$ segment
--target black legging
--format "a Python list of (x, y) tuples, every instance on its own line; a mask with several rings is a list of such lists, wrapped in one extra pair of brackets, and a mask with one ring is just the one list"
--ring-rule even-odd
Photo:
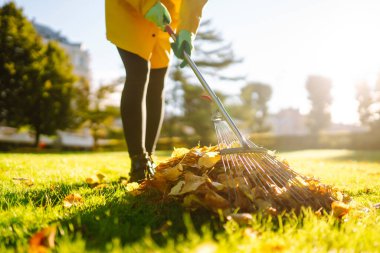
[(154, 152), (161, 128), (162, 124), (164, 108), (164, 85), (167, 69), (168, 68), (150, 69), (148, 61), (133, 53), (118, 48), (119, 53), (123, 62), (126, 72), (126, 80), (121, 99), (121, 114), (125, 138), (130, 156), (140, 155), (147, 152), (150, 156)]

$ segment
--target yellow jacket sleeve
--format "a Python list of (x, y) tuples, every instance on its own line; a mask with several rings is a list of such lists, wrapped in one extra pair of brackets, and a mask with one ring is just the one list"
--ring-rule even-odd
[(202, 12), (203, 8), (207, 1), (208, 0), (182, 0), (179, 16), (179, 21), (178, 30), (186, 30), (194, 34), (196, 34), (202, 16)]
[(151, 8), (159, 1), (157, 0), (123, 0), (144, 16), (150, 9)]

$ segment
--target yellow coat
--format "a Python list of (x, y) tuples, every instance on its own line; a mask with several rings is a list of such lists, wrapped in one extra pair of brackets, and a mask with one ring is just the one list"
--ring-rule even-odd
[[(106, 23), (107, 39), (118, 47), (130, 52), (134, 53), (151, 62), (151, 68), (162, 68), (168, 66), (170, 58), (170, 47), (169, 36), (158, 28), (152, 23), (146, 20), (144, 16), (147, 12), (158, 0), (105, 0), (106, 10)], [(198, 28), (203, 7), (208, 0), (160, 0), (168, 9), (172, 18), (171, 26), (175, 29), (180, 30), (187, 30), (195, 34)]]

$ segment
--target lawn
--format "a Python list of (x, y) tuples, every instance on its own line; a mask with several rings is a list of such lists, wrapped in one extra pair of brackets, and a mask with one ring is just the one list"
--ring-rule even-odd
[[(211, 216), (208, 212), (200, 210), (189, 213), (175, 202), (163, 202), (158, 194), (151, 192), (135, 196), (124, 185), (118, 182), (120, 177), (128, 174), (129, 161), (126, 153), (75, 153), (53, 154), (0, 154), (0, 252), (27, 251), (31, 236), (42, 229), (51, 226), (56, 228), (55, 245), (54, 252), (223, 252), (380, 252), (380, 210), (371, 207), (380, 201), (380, 152), (337, 150), (307, 150), (279, 154), (287, 159), (294, 169), (301, 173), (318, 177), (325, 183), (332, 184), (352, 196), (358, 207), (342, 220), (338, 220), (330, 215), (318, 216), (307, 210), (299, 218), (291, 214), (273, 218), (255, 215), (249, 225), (239, 226), (234, 221), (224, 221), (222, 217)], [(107, 187), (95, 189), (89, 187), (85, 180), (98, 172), (106, 176)], [(80, 205), (69, 208), (63, 207), (63, 201), (66, 196), (73, 193), (81, 194), (83, 201)], [(159, 159), (163, 159), (169, 152), (159, 152)], [(14, 178), (26, 178), (34, 181), (13, 180)]]

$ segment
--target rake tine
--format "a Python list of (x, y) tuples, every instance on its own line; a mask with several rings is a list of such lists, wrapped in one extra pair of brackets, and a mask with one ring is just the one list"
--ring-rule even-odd
[[(275, 170), (275, 168), (267, 165), (266, 163), (265, 159), (264, 161), (263, 159), (263, 163), (266, 164), (267, 166), (268, 171), (271, 171), (278, 176), (283, 178), (284, 182), (284, 185), (290, 181), (293, 182), (295, 177), (292, 175), (293, 177), (291, 177), (288, 179), (284, 178), (284, 174), (280, 174), (282, 173), (278, 171), (280, 170)], [(295, 198), (295, 200), (302, 202), (303, 201), (306, 199), (307, 199), (307, 194), (306, 197), (301, 195), (301, 193), (297, 192), (293, 192), (293, 196)], [(303, 191), (305, 190), (302, 185), (303, 184), (299, 183), (299, 186), (301, 186), (301, 190)], [(268, 155), (266, 155), (265, 158), (268, 158)], [(290, 174), (293, 174), (293, 171), (292, 170)], [(294, 196), (294, 195), (298, 195), (296, 196)], [(291, 190), (290, 192), (292, 192)], [(306, 194), (306, 192), (304, 193)], [(278, 164), (277, 165), (278, 167)]]
[[(297, 176), (303, 178), (302, 176), (295, 172), (295, 171), (288, 168), (286, 168), (284, 169), (290, 173), (288, 174), (292, 174), (293, 177), (289, 178), (289, 182), (290, 181), (296, 184), (293, 185), (299, 186), (301, 191), (305, 194), (305, 196), (302, 200), (308, 199), (309, 194), (310, 192), (308, 188), (304, 188), (306, 187), (297, 179)], [(267, 154), (265, 157), (265, 158), (269, 160), (269, 159), (275, 162), (277, 166), (284, 168), (283, 165), (283, 163), (281, 163), (273, 159), (273, 157)], [(280, 170), (277, 170), (278, 173), (281, 173)], [(269, 169), (272, 169), (272, 167), (269, 167)], [(296, 193), (299, 195), (301, 194)], [(284, 173), (286, 172), (281, 172)]]

